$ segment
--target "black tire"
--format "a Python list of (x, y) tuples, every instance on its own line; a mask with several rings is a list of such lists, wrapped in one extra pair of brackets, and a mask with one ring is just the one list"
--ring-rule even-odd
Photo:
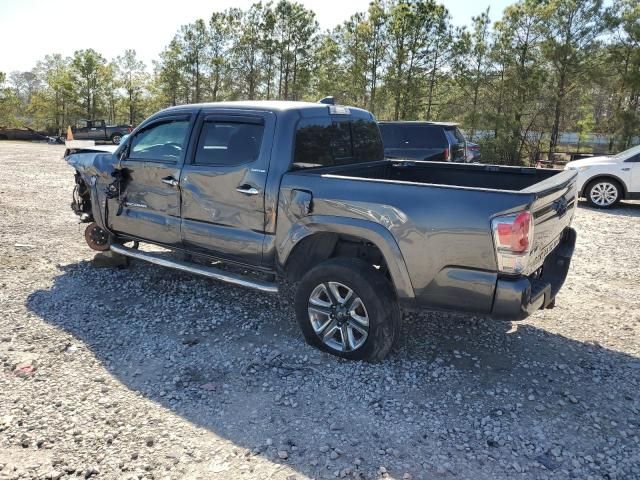
[[(605, 209), (611, 208), (618, 204), (623, 195), (623, 191), (619, 183), (615, 180), (608, 178), (602, 178), (591, 181), (584, 190), (588, 204), (594, 208)], [(611, 201), (607, 200), (614, 197), (608, 195), (607, 192), (614, 192), (610, 194), (616, 197)]]
[(121, 140), (124, 135), (123, 135), (119, 133), (115, 133), (111, 135), (110, 139), (113, 145), (119, 145)]
[[(295, 296), (295, 308), (297, 320), (307, 343), (331, 354), (353, 360), (364, 360), (370, 362), (381, 362), (392, 349), (400, 333), (401, 314), (396, 297), (391, 284), (381, 273), (372, 266), (360, 260), (349, 258), (334, 258), (321, 263), (309, 271), (298, 284)], [(322, 285), (328, 286), (328, 282), (337, 282), (353, 291), (352, 300), (359, 298), (368, 320), (368, 332), (361, 345), (354, 349), (347, 348), (341, 351), (326, 344), (315, 331), (312, 322), (312, 316), (309, 311), (310, 296)], [(350, 313), (343, 310), (341, 314), (344, 328), (354, 328), (348, 324), (355, 321)], [(342, 344), (347, 346), (343, 334), (344, 330), (334, 330), (343, 339)], [(325, 315), (320, 323), (341, 320), (331, 320), (328, 315), (320, 314)], [(321, 333), (328, 332), (328, 328)], [(355, 336), (360, 334), (357, 330)]]

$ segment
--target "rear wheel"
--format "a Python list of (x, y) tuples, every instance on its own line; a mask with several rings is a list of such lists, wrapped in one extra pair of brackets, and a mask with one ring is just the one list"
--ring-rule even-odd
[(586, 191), (587, 202), (593, 207), (606, 209), (615, 206), (620, 200), (622, 196), (622, 191), (619, 185), (616, 181), (608, 179), (596, 179), (587, 186)]
[(383, 360), (391, 350), (399, 334), (401, 314), (392, 287), (387, 279), (375, 268), (362, 261), (349, 258), (335, 258), (322, 263), (315, 267), (304, 276), (297, 288), (295, 302), (297, 320), (307, 343), (337, 356), (350, 359), (375, 362)]
[(119, 145), (121, 141), (122, 137), (123, 136), (119, 133), (115, 133), (110, 137), (112, 144), (117, 145)]

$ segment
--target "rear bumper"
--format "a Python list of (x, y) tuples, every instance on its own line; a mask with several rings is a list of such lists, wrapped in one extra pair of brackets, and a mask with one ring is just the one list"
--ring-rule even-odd
[(574, 229), (567, 227), (564, 232), (562, 240), (554, 250), (548, 255), (543, 265), (541, 274), (538, 278), (526, 277), (511, 278), (507, 277), (499, 277), (497, 282), (491, 315), (496, 318), (508, 320), (522, 320), (539, 309), (552, 307), (557, 294), (564, 283), (569, 269), (571, 258), (575, 249), (576, 233)]

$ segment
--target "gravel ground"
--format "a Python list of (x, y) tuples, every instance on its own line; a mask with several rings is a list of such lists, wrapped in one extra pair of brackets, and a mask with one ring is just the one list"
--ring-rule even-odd
[(629, 202), (607, 213), (580, 207), (575, 220), (579, 240), (569, 278), (557, 300), (557, 306), (516, 325), (443, 312), (404, 315), (402, 346), (384, 364), (373, 365), (342, 361), (313, 350), (302, 342), (289, 301), (137, 262), (122, 270), (95, 267), (76, 218), (69, 208), (73, 171), (61, 160), (62, 146), (1, 142), (0, 151), (0, 478), (75, 478), (276, 479), (339, 478), (449, 479), (640, 478), (640, 235), (640, 203)]

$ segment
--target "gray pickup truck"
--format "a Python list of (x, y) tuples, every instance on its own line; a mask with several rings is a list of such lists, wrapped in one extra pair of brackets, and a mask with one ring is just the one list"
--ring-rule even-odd
[(132, 127), (128, 125), (107, 125), (105, 120), (80, 120), (72, 129), (75, 140), (92, 140), (96, 141), (109, 142), (115, 145), (118, 145), (123, 137), (132, 131)]
[[(113, 153), (90, 150), (67, 150), (65, 157), (77, 172), (73, 208), (88, 225), (84, 236), (91, 247), (271, 293), (278, 293), (278, 278), (285, 278), (295, 286), (296, 316), (307, 343), (348, 359), (381, 360), (387, 355), (400, 333), (401, 309), (432, 309), (471, 312), (509, 320), (522, 319), (540, 308), (551, 308), (567, 274), (577, 235), (570, 226), (576, 207), (576, 172), (542, 169), (430, 162), (385, 160), (378, 126), (370, 113), (356, 108), (312, 103), (255, 101), (177, 106), (157, 113), (142, 123)], [(139, 247), (143, 243), (164, 247), (160, 253)], [(227, 265), (223, 269), (212, 266), (213, 261)]]

